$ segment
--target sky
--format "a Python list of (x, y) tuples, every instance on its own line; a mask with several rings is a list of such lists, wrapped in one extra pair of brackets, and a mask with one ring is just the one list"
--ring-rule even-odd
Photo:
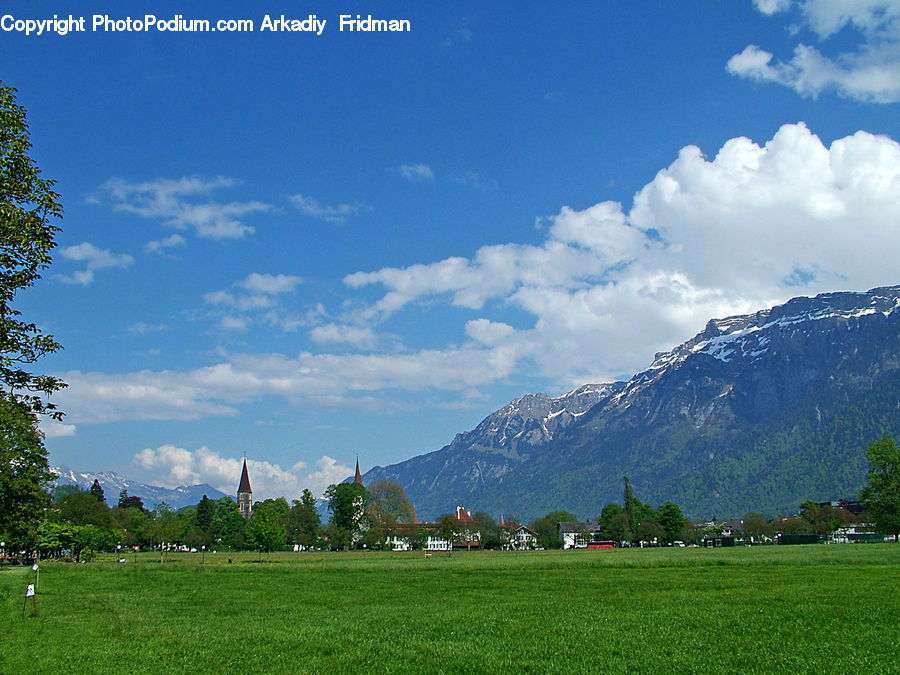
[[(256, 499), (316, 492), (351, 475), (357, 456), (363, 471), (439, 449), (499, 407), (528, 392), (560, 395), (582, 384), (628, 379), (663, 352), (692, 337), (712, 318), (756, 311), (801, 295), (900, 284), (900, 0), (802, 0), (384, 3), (98, 2), (14, 0), (0, 10), (0, 76), (28, 111), (33, 157), (60, 194), (65, 211), (51, 269), (15, 306), (65, 346), (38, 366), (69, 384), (52, 399), (67, 414), (61, 423), (42, 422), (51, 463), (82, 471), (115, 471), (135, 480), (167, 486), (206, 482), (231, 495), (246, 455)], [(408, 20), (405, 32), (341, 31), (340, 15)], [(187, 27), (193, 19), (253, 22), (253, 31), (158, 30)], [(282, 18), (325, 20), (322, 32), (262, 30)], [(63, 31), (69, 25), (38, 20), (84, 18), (84, 31)]]

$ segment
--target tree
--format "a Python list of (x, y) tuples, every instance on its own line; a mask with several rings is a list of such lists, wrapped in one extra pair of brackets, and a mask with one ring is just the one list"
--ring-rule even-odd
[(61, 522), (78, 526), (85, 525), (94, 525), (104, 530), (111, 531), (116, 529), (115, 522), (112, 517), (108, 506), (104, 503), (98, 501), (90, 492), (77, 492), (62, 498), (58, 503), (58, 517)]
[(870, 444), (866, 453), (870, 464), (867, 484), (861, 494), (862, 501), (868, 510), (869, 517), (875, 524), (878, 530), (893, 535), (896, 542), (900, 537), (900, 449), (894, 439), (884, 437)]
[(623, 502), (624, 512), (627, 517), (629, 530), (633, 533), (635, 533), (639, 524), (639, 518), (638, 509), (640, 502), (634, 496), (633, 489), (628, 477), (624, 477), (624, 491)]
[(603, 531), (604, 535), (619, 543), (632, 541), (634, 534), (630, 527), (628, 517), (624, 510), (610, 517), (608, 526)]
[(33, 544), (39, 522), (49, 501), (45, 492), (51, 478), (37, 416), (41, 413), (59, 421), (63, 415), (45, 398), (66, 385), (61, 380), (47, 375), (34, 375), (26, 369), (43, 356), (61, 348), (58, 343), (34, 324), (21, 320), (21, 313), (11, 306), (19, 290), (32, 286), (51, 262), (50, 252), (55, 245), (54, 236), (60, 229), (50, 221), (62, 215), (59, 195), (51, 190), (55, 182), (41, 177), (41, 172), (28, 153), (31, 148), (25, 110), (16, 104), (15, 90), (0, 81), (0, 535), (12, 543), (23, 546)]
[(658, 507), (657, 511), (659, 524), (665, 532), (664, 536), (667, 543), (671, 543), (679, 539), (682, 533), (684, 526), (687, 521), (678, 505), (670, 501)]
[(62, 348), (51, 336), (43, 333), (36, 325), (22, 320), (20, 312), (11, 306), (19, 290), (32, 286), (51, 262), (50, 252), (56, 245), (53, 237), (61, 230), (51, 220), (61, 218), (63, 210), (57, 194), (52, 189), (56, 182), (42, 177), (40, 170), (28, 154), (31, 147), (25, 109), (16, 103), (15, 89), (0, 82), (0, 383), (6, 400), (21, 404), (24, 410), (34, 415), (42, 414), (61, 420), (62, 414), (45, 398), (66, 385), (61, 380), (47, 375), (34, 375), (25, 369), (43, 356)]
[(476, 512), (471, 516), (477, 525), (478, 530), (480, 534), (482, 547), (484, 549), (499, 549), (502, 544), (502, 538), (499, 525), (492, 516), (484, 512)]
[(105, 503), (105, 498), (103, 489), (100, 484), (98, 479), (95, 479), (90, 489), (90, 494), (96, 498), (99, 502)]
[(164, 502), (160, 502), (153, 511), (154, 518), (155, 532), (154, 537), (161, 545), (170, 546), (174, 544), (183, 542), (183, 539), (188, 523), (179, 518), (177, 514)]
[(459, 528), (456, 520), (449, 514), (444, 514), (439, 520), (441, 538), (448, 543), (448, 558), (452, 553), (453, 543), (456, 541), (459, 535)]
[(130, 508), (137, 508), (141, 510), (146, 510), (141, 498), (136, 496), (129, 496), (126, 490), (123, 489), (119, 495), (118, 506), (125, 509)]
[(294, 500), (288, 519), (288, 536), (290, 541), (306, 548), (310, 548), (317, 545), (319, 537), (319, 529), (321, 525), (321, 517), (316, 507), (316, 502), (315, 498), (309, 489), (304, 489), (300, 500)]
[(330, 549), (336, 551), (346, 550), (351, 546), (351, 540), (350, 531), (336, 525), (332, 521), (323, 527), (323, 535)]
[(369, 494), (365, 487), (357, 483), (343, 483), (335, 485), (330, 485), (323, 494), (329, 503), (328, 508), (331, 513), (331, 524), (349, 533), (350, 540), (353, 544), (360, 538), (362, 533), (368, 526), (368, 520), (366, 513), (369, 502)]
[(649, 544), (657, 544), (666, 537), (666, 532), (654, 517), (644, 517), (641, 521), (635, 534), (635, 539), (640, 542), (645, 542)]
[(246, 525), (247, 521), (240, 513), (238, 505), (233, 498), (226, 496), (216, 501), (216, 507), (211, 526), (211, 533), (213, 541), (217, 544), (224, 544), (233, 548), (241, 548), (243, 544), (243, 531)]
[(411, 523), (413, 519), (413, 508), (402, 486), (397, 482), (382, 478), (375, 481), (368, 486), (370, 502), (367, 513), (371, 526), (378, 531), (379, 536), (385, 536), (393, 533), (398, 523)]
[(760, 542), (772, 537), (774, 532), (773, 527), (762, 514), (755, 512), (748, 512), (743, 519), (743, 529), (745, 537), (749, 537), (753, 542)]
[(609, 503), (604, 506), (598, 519), (598, 524), (599, 528), (605, 537), (611, 537), (610, 530), (610, 525), (613, 517), (619, 514), (623, 514), (624, 510), (622, 506), (617, 503)]
[(845, 509), (832, 507), (830, 504), (822, 505), (812, 500), (808, 500), (801, 505), (801, 517), (805, 523), (807, 532), (817, 534), (830, 534), (840, 527), (853, 520), (853, 515)]
[(47, 459), (36, 417), (27, 407), (16, 401), (8, 394), (1, 394), (0, 399), (0, 537), (11, 544), (11, 548), (24, 549), (33, 547), (38, 527), (49, 504), (49, 494), (45, 491), (53, 477), (47, 465)]
[(57, 502), (65, 496), (82, 490), (77, 484), (67, 484), (65, 485), (56, 485), (51, 490), (51, 497), (52, 501)]
[(153, 542), (154, 525), (152, 517), (147, 511), (137, 508), (123, 508), (117, 505), (109, 510), (118, 530), (122, 532), (124, 536), (123, 543), (129, 546), (152, 546)]
[(202, 532), (208, 536), (211, 534), (212, 523), (216, 508), (216, 502), (210, 499), (204, 494), (201, 500), (197, 505), (195, 520), (196, 525)]
[(257, 503), (254, 507), (250, 518), (244, 530), (244, 535), (248, 546), (263, 551), (269, 552), (283, 548), (286, 540), (286, 530), (277, 506), (262, 503)]

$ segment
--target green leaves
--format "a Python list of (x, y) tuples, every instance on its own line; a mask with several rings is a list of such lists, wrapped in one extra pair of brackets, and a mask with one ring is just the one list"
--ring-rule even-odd
[(44, 414), (59, 420), (63, 415), (45, 397), (64, 387), (65, 383), (51, 376), (32, 374), (23, 367), (34, 363), (40, 358), (61, 348), (60, 344), (33, 324), (20, 319), (20, 313), (11, 306), (19, 290), (31, 286), (51, 263), (51, 251), (56, 245), (54, 239), (60, 228), (52, 222), (62, 216), (60, 197), (53, 189), (55, 181), (43, 178), (40, 170), (28, 154), (31, 148), (25, 110), (15, 102), (15, 89), (0, 82), (0, 386), (24, 404), (35, 414)]
[(900, 535), (900, 448), (894, 440), (886, 436), (878, 441), (871, 443), (868, 448), (867, 455), (871, 466), (867, 485), (862, 492), (861, 497), (877, 527), (881, 531), (893, 534), (896, 540)]

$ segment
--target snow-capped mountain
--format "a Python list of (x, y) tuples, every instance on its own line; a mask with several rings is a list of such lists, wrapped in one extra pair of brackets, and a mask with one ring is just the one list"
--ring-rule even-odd
[(479, 450), (514, 457), (519, 456), (519, 446), (532, 447), (547, 443), (596, 404), (610, 399), (622, 389), (623, 383), (585, 385), (560, 397), (552, 398), (543, 393), (525, 395), (492, 414), (480, 423), (474, 430), (458, 434), (451, 445), (459, 449)]
[(694, 516), (740, 516), (752, 509), (770, 514), (792, 513), (804, 499), (826, 500), (854, 496), (865, 481), (867, 444), (883, 435), (900, 434), (900, 285), (859, 293), (846, 292), (796, 298), (778, 306), (751, 314), (711, 320), (702, 332), (668, 352), (658, 354), (650, 366), (627, 382), (585, 386), (557, 399), (541, 394), (523, 396), (488, 417), (472, 431), (459, 434), (448, 447), (389, 467), (376, 467), (364, 475), (365, 482), (384, 476), (402, 483), (422, 516), (431, 517), (452, 510), (457, 503), (496, 515), (512, 512), (525, 520), (559, 508), (572, 510), (582, 517), (596, 516), (605, 503), (621, 500), (622, 478), (629, 475), (638, 498), (656, 505), (670, 499)]
[(115, 506), (122, 490), (127, 491), (128, 495), (140, 497), (146, 508), (151, 510), (164, 501), (171, 508), (176, 510), (185, 506), (194, 505), (201, 501), (204, 494), (211, 499), (218, 499), (226, 495), (212, 486), (205, 484), (167, 488), (132, 481), (114, 472), (76, 472), (64, 465), (50, 469), (57, 477), (55, 485), (76, 485), (85, 490), (89, 490), (96, 478), (104, 491), (104, 496), (108, 505)]

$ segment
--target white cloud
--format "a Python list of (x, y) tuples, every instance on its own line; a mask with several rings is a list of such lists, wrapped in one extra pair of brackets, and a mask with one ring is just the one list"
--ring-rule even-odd
[(780, 12), (785, 11), (791, 7), (792, 0), (753, 0), (757, 10), (764, 14), (771, 15)]
[(894, 251), (900, 250), (900, 146), (890, 138), (859, 132), (826, 146), (802, 124), (784, 126), (762, 146), (746, 138), (731, 138), (711, 160), (691, 145), (639, 192), (629, 212), (615, 202), (602, 202), (581, 210), (564, 207), (552, 218), (542, 245), (501, 244), (479, 248), (472, 256), (347, 275), (347, 288), (381, 287), (380, 296), (369, 305), (354, 304), (353, 316), (330, 322), (323, 307), (307, 318), (319, 343), (369, 350), (379, 346), (375, 330), (401, 312), (416, 312), (422, 304), (435, 313), (441, 304), (451, 305), (464, 323), (464, 342), (412, 352), (395, 339), (380, 353), (232, 354), (215, 365), (186, 372), (145, 372), (113, 375), (74, 372), (60, 374), (71, 386), (55, 395), (75, 423), (120, 419), (185, 419), (234, 413), (241, 404), (267, 395), (337, 406), (368, 405), (384, 392), (434, 390), (467, 397), (480, 388), (525, 371), (563, 387), (630, 375), (648, 365), (654, 352), (669, 348), (700, 330), (708, 319), (757, 310), (797, 295), (898, 283)]
[(70, 424), (66, 424), (45, 418), (41, 418), (39, 425), (40, 430), (46, 438), (54, 438), (71, 437), (77, 435), (77, 426)]
[[(165, 487), (207, 483), (227, 494), (236, 493), (242, 466), (242, 459), (224, 457), (206, 447), (192, 451), (172, 445), (164, 445), (155, 449), (147, 448), (134, 455), (134, 462), (151, 476), (150, 480)], [(317, 461), (315, 471), (309, 471), (305, 461), (284, 469), (280, 465), (248, 458), (248, 472), (255, 501), (283, 496), (288, 500), (299, 499), (303, 489), (309, 488), (319, 499), (328, 485), (339, 482), (353, 474), (351, 468), (328, 456), (323, 456)]]
[(311, 217), (333, 223), (344, 223), (350, 217), (362, 211), (368, 211), (371, 207), (358, 203), (341, 203), (337, 205), (326, 205), (322, 204), (312, 197), (297, 194), (289, 197), (293, 205), (303, 214)]
[[(272, 211), (272, 205), (257, 201), (236, 202), (194, 201), (216, 190), (232, 187), (236, 184), (232, 179), (224, 177), (207, 180), (197, 177), (185, 177), (178, 179), (165, 179), (136, 183), (117, 178), (110, 179), (100, 187), (94, 201), (110, 200), (115, 210), (148, 218), (161, 219), (165, 225), (183, 230), (193, 230), (197, 237), (213, 239), (236, 239), (255, 232), (253, 227), (244, 224), (239, 220), (244, 216), (252, 213)], [(167, 246), (179, 245), (177, 240), (169, 238)], [(149, 245), (158, 252), (163, 242)]]
[(242, 287), (252, 292), (270, 295), (280, 294), (293, 292), (302, 281), (302, 277), (280, 274), (276, 275), (253, 273), (238, 284)]
[(418, 163), (416, 164), (405, 164), (398, 166), (395, 170), (405, 179), (411, 182), (434, 181), (434, 174), (429, 165)]
[(87, 241), (77, 245), (60, 249), (61, 256), (67, 260), (86, 264), (86, 269), (78, 271), (69, 276), (57, 275), (63, 282), (84, 285), (90, 285), (94, 280), (94, 271), (110, 268), (128, 268), (133, 262), (133, 257), (127, 254), (116, 254), (106, 249), (100, 249)]
[[(450, 258), (436, 262), (348, 275), (344, 281), (351, 288), (380, 284), (386, 290), (370, 309), (370, 319), (381, 321), (419, 300), (447, 297), (451, 304), (490, 314), (493, 301), (518, 308), (535, 317), (534, 325), (498, 340), (494, 333), (503, 326), (474, 322), (468, 325), (469, 336), (481, 343), (498, 345), (490, 353), (499, 357), (501, 343), (509, 360), (533, 359), (545, 376), (578, 384), (578, 378), (605, 377), (644, 366), (653, 350), (668, 347), (699, 329), (709, 317), (757, 309), (801, 293), (846, 287), (863, 289), (896, 281), (893, 258), (872, 252), (899, 250), (900, 147), (893, 140), (861, 132), (826, 146), (803, 125), (787, 125), (762, 147), (743, 137), (729, 140), (711, 161), (696, 147), (687, 147), (640, 192), (627, 215), (617, 203), (604, 202), (579, 212), (565, 206), (552, 221), (547, 240), (542, 246), (503, 245), (482, 247), (472, 258)], [(809, 280), (799, 288), (794, 284), (806, 274)]]
[[(798, 4), (801, 24), (815, 33), (823, 44), (843, 28), (850, 28), (860, 36), (861, 43), (857, 51), (839, 53), (829, 57), (815, 47), (800, 43), (789, 61), (776, 60), (772, 54), (755, 45), (750, 45), (727, 61), (727, 70), (733, 74), (759, 82), (777, 83), (793, 89), (801, 95), (814, 98), (823, 93), (834, 91), (842, 96), (874, 103), (891, 103), (900, 101), (900, 3), (895, 0), (856, 0), (850, 1), (806, 0)], [(788, 0), (756, 0), (755, 5), (760, 12), (771, 15), (789, 10), (794, 5)]]
[(328, 344), (345, 345), (365, 349), (370, 349), (376, 346), (379, 340), (375, 331), (370, 326), (358, 326), (330, 323), (311, 328), (310, 336), (317, 344)]
[(291, 400), (326, 401), (344, 397), (356, 399), (369, 393), (390, 389), (421, 391), (426, 389), (459, 391), (477, 387), (508, 375), (514, 363), (502, 354), (473, 346), (465, 348), (421, 351), (402, 354), (354, 354), (346, 355), (302, 353), (294, 358), (276, 354), (237, 354), (218, 364), (185, 372), (166, 371), (107, 374), (72, 371), (61, 374), (68, 387), (53, 396), (74, 422), (95, 423), (132, 419), (155, 420), (191, 420), (205, 417), (237, 414), (237, 406), (264, 396), (279, 396)]
[(173, 234), (163, 239), (149, 242), (145, 246), (145, 250), (150, 253), (165, 254), (168, 249), (187, 245), (184, 237), (178, 234)]
[[(203, 302), (215, 308), (212, 315), (217, 316), (220, 329), (229, 332), (243, 332), (248, 328), (251, 320), (248, 315), (268, 310), (262, 318), (267, 325), (277, 326), (286, 332), (294, 331), (304, 322), (290, 317), (284, 317), (273, 310), (279, 305), (279, 296), (293, 293), (303, 281), (301, 277), (282, 274), (275, 275), (269, 274), (253, 273), (232, 285), (233, 291), (225, 290), (213, 291), (203, 295)], [(224, 310), (229, 313), (223, 315), (219, 313)], [(235, 315), (236, 311), (244, 315)]]

